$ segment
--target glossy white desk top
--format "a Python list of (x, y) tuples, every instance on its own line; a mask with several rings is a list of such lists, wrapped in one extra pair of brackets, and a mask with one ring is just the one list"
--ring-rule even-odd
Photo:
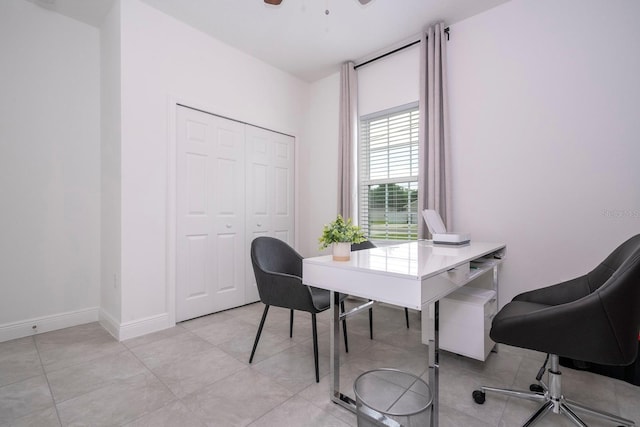
[(365, 250), (352, 252), (350, 261), (333, 261), (331, 255), (305, 258), (303, 263), (330, 266), (334, 268), (356, 270), (360, 269), (376, 271), (377, 273), (421, 280), (440, 273), (503, 248), (505, 244), (478, 242), (473, 242), (468, 245), (460, 247), (434, 245), (431, 241), (423, 240)]
[(421, 284), (431, 278), (474, 260), (503, 249), (506, 245), (497, 243), (474, 242), (462, 247), (444, 247), (425, 240), (352, 252), (350, 261), (333, 261), (331, 255), (307, 258), (303, 262), (303, 280), (305, 284), (335, 291), (419, 309), (425, 301), (442, 296), (439, 288), (430, 293), (429, 287), (421, 288)]

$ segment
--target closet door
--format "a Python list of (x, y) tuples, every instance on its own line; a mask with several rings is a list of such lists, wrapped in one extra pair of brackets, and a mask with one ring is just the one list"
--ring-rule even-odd
[(246, 132), (247, 178), (246, 203), (246, 216), (247, 256), (245, 302), (247, 303), (259, 300), (259, 296), (249, 254), (252, 240), (259, 236), (269, 236), (278, 238), (294, 246), (294, 139), (288, 136), (247, 125)]
[(245, 171), (244, 148), (244, 124), (187, 108), (177, 106), (177, 134), (176, 197), (177, 203), (176, 320), (180, 321), (244, 304), (245, 298), (245, 268), (244, 205)]

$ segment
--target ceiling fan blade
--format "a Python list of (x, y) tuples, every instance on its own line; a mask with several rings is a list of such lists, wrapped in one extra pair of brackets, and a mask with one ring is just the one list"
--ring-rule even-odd
[(282, 1), (283, 0), (264, 0), (265, 3), (272, 5), (280, 5)]

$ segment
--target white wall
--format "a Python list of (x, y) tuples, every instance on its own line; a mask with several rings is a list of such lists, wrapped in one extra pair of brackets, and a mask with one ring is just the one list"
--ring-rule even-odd
[(451, 26), (451, 39), (448, 46), (453, 164), (454, 223), (458, 229), (472, 232), (472, 239), (502, 241), (508, 245), (508, 257), (503, 268), (500, 303), (505, 304), (517, 293), (583, 274), (592, 268), (620, 243), (640, 231), (640, 169), (637, 164), (640, 157), (638, 102), (640, 98), (640, 57), (638, 53), (640, 2), (633, 0), (514, 0), (482, 14)]
[(362, 116), (419, 101), (419, 68), (420, 44), (416, 44), (401, 51), (366, 65), (357, 68), (358, 88), (358, 114)]
[(100, 226), (101, 238), (101, 271), (100, 316), (101, 322), (112, 334), (117, 335), (121, 319), (121, 311), (122, 299), (120, 282), (121, 270), (121, 133), (121, 73), (120, 6), (119, 2), (115, 2), (114, 6), (103, 22), (100, 31), (101, 76), (101, 222)]
[(299, 188), (299, 250), (304, 257), (319, 255), (319, 246), (318, 239), (324, 225), (336, 218), (337, 210), (338, 130), (340, 73), (338, 72), (314, 83), (310, 86), (309, 107), (304, 126), (304, 133), (298, 148)]
[(99, 304), (100, 139), (99, 118), (99, 78), (100, 74), (99, 33), (97, 29), (39, 7), (23, 0), (3, 0), (0, 4), (0, 94), (0, 192), (2, 203), (0, 214), (0, 340), (31, 334), (31, 325), (38, 324), (38, 332), (97, 319), (97, 308)]
[(171, 113), (168, 106), (170, 95), (221, 115), (297, 136), (300, 131), (308, 101), (308, 84), (215, 40), (136, 0), (121, 2), (122, 131), (121, 152), (121, 282), (122, 290), (121, 339), (169, 325), (173, 309), (168, 278), (167, 213), (168, 207), (168, 148)]

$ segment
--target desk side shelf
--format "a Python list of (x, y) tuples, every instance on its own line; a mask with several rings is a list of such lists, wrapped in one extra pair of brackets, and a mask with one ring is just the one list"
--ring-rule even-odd
[(502, 260), (491, 257), (472, 261), (464, 284), (474, 281), (478, 282), (460, 288), (440, 301), (440, 333), (439, 337), (441, 349), (479, 360), (484, 361), (495, 345), (489, 336), (492, 321), (497, 311), (497, 284), (495, 280), (491, 280), (491, 286), (483, 286), (481, 277), (486, 273), (495, 269)]

